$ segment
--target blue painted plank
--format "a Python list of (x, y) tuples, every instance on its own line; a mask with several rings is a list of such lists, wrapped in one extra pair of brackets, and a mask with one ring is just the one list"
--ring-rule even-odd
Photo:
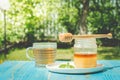
[[(116, 67), (111, 69), (108, 69), (102, 72), (98, 73), (81, 75), (81, 74), (74, 75), (70, 74), (61, 74), (49, 72), (46, 68), (37, 68), (35, 67), (35, 63), (31, 61), (7, 61), (2, 64), (0, 64), (0, 80), (120, 80), (120, 67)], [(116, 66), (120, 66), (120, 60), (101, 60), (97, 62), (103, 64), (107, 67)]]
[(46, 75), (47, 77), (47, 69), (43, 68), (37, 68), (35, 67), (33, 62), (24, 62), (20, 61), (22, 62), (5, 62), (4, 64), (0, 65), (0, 80), (2, 79), (3, 80), (39, 80), (39, 79), (43, 80), (47, 80), (46, 77), (47, 79)]

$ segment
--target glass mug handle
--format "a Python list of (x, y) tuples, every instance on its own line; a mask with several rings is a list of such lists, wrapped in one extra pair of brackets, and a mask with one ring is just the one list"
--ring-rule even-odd
[(31, 60), (35, 60), (35, 59), (29, 56), (29, 52), (27, 52), (31, 49), (32, 51), (33, 47), (28, 47), (26, 50), (26, 57)]

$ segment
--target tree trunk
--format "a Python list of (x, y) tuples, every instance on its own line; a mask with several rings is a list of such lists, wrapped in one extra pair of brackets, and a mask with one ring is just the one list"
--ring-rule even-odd
[(86, 20), (89, 8), (89, 0), (84, 0), (82, 1), (83, 3), (82, 14), (80, 20), (79, 24), (80, 22), (79, 29), (80, 27), (80, 32), (78, 33), (83, 34), (87, 34), (87, 31)]

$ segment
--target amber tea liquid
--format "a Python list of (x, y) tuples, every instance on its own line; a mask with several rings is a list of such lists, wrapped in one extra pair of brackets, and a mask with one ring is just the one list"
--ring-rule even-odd
[(55, 57), (56, 49), (51, 48), (47, 48), (45, 49), (33, 49), (33, 53), (36, 60), (36, 64), (50, 64), (54, 62), (55, 61)]
[(74, 63), (77, 68), (87, 68), (96, 67), (97, 63), (97, 54), (95, 53), (75, 53), (74, 56)]

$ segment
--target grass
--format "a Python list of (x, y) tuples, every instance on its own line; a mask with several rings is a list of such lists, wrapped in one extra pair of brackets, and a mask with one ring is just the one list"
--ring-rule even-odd
[(120, 60), (120, 47), (119, 46), (117, 47), (102, 47), (98, 48), (98, 59), (112, 60)]
[[(7, 56), (7, 60), (29, 60), (26, 56), (26, 49), (25, 48), (23, 49), (16, 49), (11, 51)], [(63, 60), (68, 60), (72, 58), (73, 53), (73, 49), (72, 48), (70, 49), (59, 49), (57, 50), (56, 59), (58, 60), (62, 60), (65, 59)], [(32, 52), (33, 51), (28, 52), (31, 53), (30, 55), (32, 55)]]
[[(99, 47), (98, 50), (98, 59), (101, 60), (101, 59), (106, 60), (120, 60), (120, 47)], [(0, 55), (0, 62), (1, 64), (4, 60), (30, 60), (26, 58), (26, 49), (24, 48), (22, 49), (15, 49), (10, 51), (7, 56), (7, 59), (4, 59), (4, 56), (2, 55)], [(73, 55), (74, 51), (73, 48), (68, 48), (70, 49), (57, 49), (56, 60), (69, 60), (73, 59)], [(30, 53), (32, 53), (31, 51)]]
[(4, 55), (2, 54), (0, 54), (0, 63), (2, 63), (5, 59), (4, 60)]

